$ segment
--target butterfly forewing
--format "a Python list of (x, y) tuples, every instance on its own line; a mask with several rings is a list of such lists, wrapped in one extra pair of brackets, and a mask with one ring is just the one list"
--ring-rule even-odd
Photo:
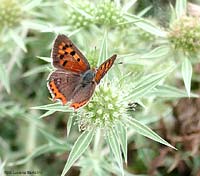
[(83, 73), (91, 68), (87, 60), (84, 56), (79, 50), (71, 41), (67, 36), (63, 35), (58, 35), (55, 40), (52, 51), (53, 65), (57, 68), (59, 68), (74, 72), (79, 73)]
[(98, 85), (100, 81), (112, 66), (117, 56), (118, 55), (114, 55), (108, 59), (103, 63), (101, 64), (97, 70), (95, 77), (95, 80)]

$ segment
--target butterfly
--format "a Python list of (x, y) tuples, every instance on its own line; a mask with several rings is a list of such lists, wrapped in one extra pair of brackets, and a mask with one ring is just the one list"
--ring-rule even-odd
[(53, 60), (52, 63), (55, 69), (48, 77), (48, 81), (47, 86), (52, 96), (53, 100), (60, 100), (64, 106), (67, 102), (71, 102), (70, 107), (73, 107), (75, 110), (87, 104), (94, 92), (95, 88), (100, 82), (100, 81), (112, 66), (115, 61), (117, 56), (116, 54), (112, 56), (103, 63), (97, 69), (95, 68), (91, 69), (89, 64), (87, 60), (81, 52), (72, 42), (67, 36), (61, 34), (56, 37), (53, 46), (51, 56)]

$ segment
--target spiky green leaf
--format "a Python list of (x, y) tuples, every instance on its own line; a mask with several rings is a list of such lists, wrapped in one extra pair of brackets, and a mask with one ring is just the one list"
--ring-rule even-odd
[(10, 35), (16, 44), (25, 52), (27, 52), (27, 50), (25, 44), (25, 43), (22, 37), (20, 37), (18, 33), (13, 30), (11, 30), (9, 31)]
[(187, 0), (176, 0), (176, 4), (175, 7), (177, 18), (178, 18), (182, 17), (186, 15), (187, 4)]
[(182, 74), (186, 90), (189, 97), (190, 97), (191, 86), (192, 72), (192, 65), (188, 58), (186, 56), (182, 64)]
[(55, 137), (49, 133), (41, 129), (39, 129), (39, 130), (44, 137), (50, 142), (57, 145), (62, 145), (65, 143), (63, 141)]
[(147, 53), (140, 56), (139, 56), (140, 58), (151, 59), (156, 58), (160, 58), (165, 56), (169, 53), (170, 49), (168, 45), (162, 45), (164, 46), (160, 46)]
[(151, 23), (150, 21), (146, 20), (143, 19), (138, 17), (138, 16), (127, 13), (126, 14), (127, 18), (130, 20), (138, 20), (138, 22), (134, 23), (135, 25), (143, 30), (152, 34), (156, 36), (162, 37), (165, 38), (167, 37), (167, 35), (166, 31), (161, 30), (159, 27), (160, 26), (157, 26)]
[(57, 111), (51, 110), (48, 111), (44, 113), (44, 114), (39, 117), (39, 118), (43, 118), (48, 116), (56, 112)]
[(45, 144), (34, 149), (34, 151), (25, 158), (21, 159), (17, 161), (8, 163), (7, 165), (10, 166), (22, 165), (26, 163), (32, 159), (37, 157), (43, 154), (48, 153), (53, 151), (54, 152), (65, 152), (69, 150), (70, 150), (71, 146), (65, 145), (56, 145), (51, 143), (49, 144)]
[(119, 143), (120, 141), (122, 151), (125, 159), (126, 164), (127, 162), (127, 130), (125, 126), (126, 125), (121, 124), (123, 123), (118, 123), (115, 129), (116, 133), (117, 132), (119, 139)]
[(98, 60), (98, 64), (97, 62), (98, 66), (102, 63), (103, 63), (104, 60), (107, 59), (107, 54), (108, 56), (107, 51), (107, 30), (105, 30), (103, 38), (101, 45), (100, 52)]
[(7, 74), (6, 69), (4, 65), (0, 63), (0, 82), (5, 88), (8, 93), (10, 93), (10, 83), (8, 73)]
[(73, 116), (69, 116), (67, 124), (67, 135), (68, 137), (72, 126), (73, 120)]
[(23, 77), (28, 77), (33, 75), (36, 74), (48, 71), (47, 67), (49, 66), (47, 65), (42, 65), (40, 66), (39, 66), (35, 68), (29, 70), (23, 74)]
[(44, 57), (38, 56), (36, 57), (47, 62), (51, 63), (52, 62), (52, 58), (50, 57)]
[(164, 80), (167, 75), (175, 68), (173, 67), (171, 67), (163, 71), (155, 73), (145, 76), (138, 81), (135, 86), (125, 99), (126, 100), (137, 99), (141, 97), (143, 97), (149, 92), (156, 86), (160, 83), (160, 81)]
[(157, 134), (148, 127), (149, 126), (144, 125), (135, 119), (133, 118), (129, 118), (125, 119), (126, 123), (138, 133), (155, 141), (165, 145), (174, 149), (177, 149), (174, 147), (166, 141), (163, 139)]
[(30, 108), (33, 109), (48, 110), (49, 111), (50, 110), (54, 111), (69, 112), (74, 112), (74, 110), (67, 105), (64, 106), (60, 104), (62, 103), (58, 102), (57, 103), (49, 104), (40, 106), (32, 107)]
[(120, 142), (118, 140), (118, 136), (116, 132), (112, 129), (111, 128), (108, 132), (107, 130), (107, 137), (106, 135), (107, 141), (109, 144), (111, 151), (115, 158), (117, 162), (119, 167), (122, 174), (123, 175), (124, 175), (123, 166), (122, 157), (120, 147)]
[[(158, 97), (173, 98), (180, 98), (187, 97), (188, 95), (186, 91), (182, 90), (172, 86), (166, 85), (160, 85), (156, 86), (151, 92), (150, 91), (148, 95), (154, 95)], [(191, 93), (190, 96), (190, 97), (194, 97), (195, 98), (200, 97), (196, 94)]]
[(67, 163), (66, 163), (61, 175), (61, 176), (65, 176), (65, 175), (69, 170), (71, 167), (75, 162), (85, 151), (88, 147), (92, 140), (94, 135), (94, 130), (89, 130), (91, 131), (84, 131), (79, 137), (75, 143), (70, 153), (68, 158)]

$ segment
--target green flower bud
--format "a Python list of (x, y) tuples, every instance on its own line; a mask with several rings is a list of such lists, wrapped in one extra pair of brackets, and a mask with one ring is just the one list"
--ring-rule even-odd
[[(74, 27), (75, 28), (87, 27), (86, 28), (92, 23), (92, 19), (94, 15), (94, 9), (92, 5), (87, 2), (84, 3), (82, 3), (79, 5), (78, 6), (79, 9), (89, 15), (89, 16), (83, 14), (74, 9), (71, 9), (70, 13), (69, 11), (68, 14), (68, 23)], [(89, 17), (90, 15), (91, 17), (91, 18)]]
[[(96, 23), (99, 25), (104, 25), (112, 27), (117, 25), (118, 24), (123, 23), (127, 22), (126, 21), (123, 17), (119, 8), (117, 8), (113, 1), (107, 0), (103, 1), (105, 2), (100, 3), (98, 7), (95, 9), (97, 9), (95, 15)], [(122, 25), (119, 27), (123, 28), (127, 26), (126, 25)]]
[(168, 37), (169, 37), (169, 39), (175, 49), (180, 49), (186, 53), (195, 53), (200, 50), (200, 20), (196, 18), (192, 17), (184, 17), (176, 21), (172, 27)]
[(2, 28), (6, 27), (11, 28), (16, 26), (20, 24), (20, 22), (22, 19), (22, 9), (19, 2), (16, 0), (0, 0), (0, 28)]

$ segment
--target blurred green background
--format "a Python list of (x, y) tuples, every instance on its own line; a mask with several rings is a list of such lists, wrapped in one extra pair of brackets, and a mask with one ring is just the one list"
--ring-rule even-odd
[[(16, 172), (29, 171), (36, 172), (28, 175), (60, 175), (64, 167), (70, 151), (75, 141), (80, 134), (75, 118), (69, 136), (67, 136), (67, 122), (71, 113), (39, 110), (31, 108), (42, 105), (51, 104), (50, 95), (46, 86), (48, 75), (52, 69), (50, 56), (53, 42), (57, 34), (61, 33), (69, 36), (72, 41), (80, 48), (88, 59), (92, 67), (96, 67), (102, 47), (102, 42), (106, 30), (107, 34), (107, 48), (108, 57), (117, 52), (119, 58), (116, 64), (114, 75), (118, 79), (128, 79), (123, 83), (128, 92), (133, 88), (129, 85), (137, 81), (143, 83), (142, 77), (158, 71), (163, 71), (172, 65), (176, 65), (175, 69), (166, 76), (164, 80), (137, 101), (133, 97), (132, 101), (126, 102), (128, 112), (155, 131), (163, 138), (179, 150), (174, 150), (132, 132), (128, 130), (128, 163), (124, 165), (125, 175), (200, 175), (200, 101), (198, 97), (200, 90), (200, 0), (191, 1), (159, 0), (124, 0), (82, 1), (22, 0), (0, 0), (0, 175), (24, 175)], [(102, 169), (90, 173), (90, 175), (118, 175), (122, 174), (113, 166), (113, 158), (107, 154), (108, 149), (104, 143), (100, 153), (89, 152), (81, 157), (81, 161), (76, 163), (66, 175), (73, 176), (82, 175), (89, 175), (88, 170), (94, 163)], [(133, 112), (132, 105), (137, 104)]]

